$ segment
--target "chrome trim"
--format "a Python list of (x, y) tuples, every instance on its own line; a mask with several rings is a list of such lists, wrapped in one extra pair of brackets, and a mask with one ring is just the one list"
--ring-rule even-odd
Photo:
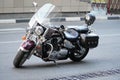
[(25, 52), (29, 52), (29, 50), (27, 50), (22, 47), (19, 48), (19, 49)]

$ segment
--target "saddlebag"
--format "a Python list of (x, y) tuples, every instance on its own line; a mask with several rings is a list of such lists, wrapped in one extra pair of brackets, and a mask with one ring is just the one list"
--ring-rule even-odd
[(99, 38), (99, 36), (98, 35), (93, 33), (91, 33), (87, 34), (85, 37), (84, 35), (83, 42), (84, 46), (88, 48), (94, 48), (98, 46)]

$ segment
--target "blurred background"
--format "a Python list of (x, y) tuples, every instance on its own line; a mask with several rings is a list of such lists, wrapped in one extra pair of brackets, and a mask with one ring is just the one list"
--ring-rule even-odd
[(91, 12), (97, 15), (101, 15), (114, 14), (119, 14), (120, 12), (120, 0), (0, 0), (0, 19), (11, 18), (30, 18), (33, 14), (35, 11), (33, 6), (32, 3), (35, 2), (38, 4), (36, 7), (39, 8), (46, 3), (51, 3), (55, 5), (60, 9), (63, 14), (63, 18), (65, 16), (82, 16), (86, 13)]

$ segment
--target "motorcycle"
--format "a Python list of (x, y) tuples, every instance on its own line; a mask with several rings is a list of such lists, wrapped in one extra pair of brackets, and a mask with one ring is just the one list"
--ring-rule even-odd
[(56, 63), (57, 60), (65, 60), (69, 58), (73, 61), (76, 62), (78, 62), (84, 59), (88, 53), (90, 48), (96, 48), (98, 45), (99, 40), (99, 36), (92, 31), (89, 26), (94, 23), (96, 17), (91, 14), (87, 14), (85, 17), (85, 21), (86, 25), (84, 26), (69, 26), (65, 27), (64, 25), (60, 25), (59, 27), (48, 25), (48, 23), (50, 23), (51, 16), (50, 14), (54, 15), (55, 11), (55, 5), (48, 3), (44, 5), (34, 14), (29, 23), (29, 26), (26, 31), (26, 35), (23, 37), (23, 41), (18, 50), (17, 54), (14, 59), (13, 63), (14, 67), (18, 68), (22, 66), (25, 61), (31, 57), (31, 55), (34, 55), (40, 58), (44, 61), (53, 61)]

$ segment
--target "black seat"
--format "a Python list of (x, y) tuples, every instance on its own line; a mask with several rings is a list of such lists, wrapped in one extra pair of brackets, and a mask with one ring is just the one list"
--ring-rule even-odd
[(64, 35), (67, 40), (73, 41), (77, 39), (79, 35), (78, 32), (77, 32), (73, 29), (70, 28), (68, 29), (65, 31), (64, 30)]
[(88, 28), (87, 26), (67, 26), (68, 28), (72, 28), (76, 30), (80, 33), (87, 33), (89, 29)]
[(88, 31), (88, 27), (86, 26), (78, 26), (74, 28), (80, 33), (87, 33)]

